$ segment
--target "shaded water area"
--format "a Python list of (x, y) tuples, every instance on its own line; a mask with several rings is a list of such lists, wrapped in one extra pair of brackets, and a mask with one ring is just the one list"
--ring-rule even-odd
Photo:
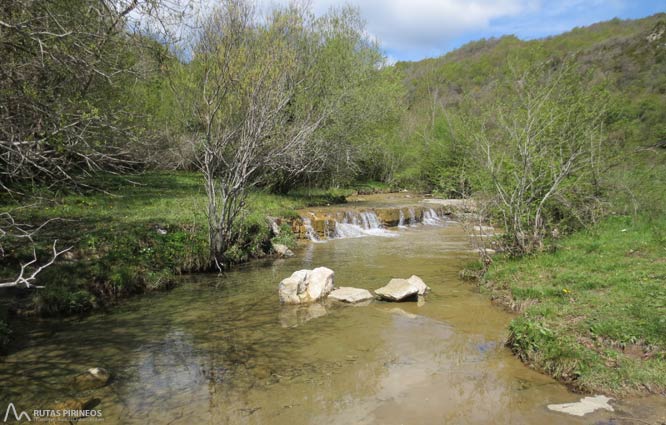
[[(134, 299), (110, 313), (58, 323), (39, 324), (29, 331), (27, 339), (0, 363), (2, 409), (11, 400), (21, 411), (50, 407), (57, 401), (79, 396), (69, 387), (68, 378), (90, 367), (106, 367), (115, 377), (110, 385), (84, 394), (97, 398), (106, 423), (139, 424), (363, 424), (526, 423), (553, 424), (623, 423), (609, 420), (618, 416), (651, 417), (659, 413), (659, 399), (647, 399), (638, 404), (616, 404), (616, 412), (598, 412), (579, 418), (546, 410), (546, 404), (572, 402), (581, 398), (553, 380), (524, 366), (503, 346), (510, 315), (491, 305), (488, 299), (458, 277), (459, 269), (474, 257), (467, 237), (456, 223), (394, 230), (399, 236), (387, 238), (370, 236), (304, 244), (293, 259), (250, 263), (222, 276), (200, 275), (184, 277), (184, 284), (169, 292)], [(297, 269), (325, 266), (335, 270), (335, 285), (377, 289), (393, 277), (421, 276), (432, 289), (425, 302), (381, 303), (358, 307), (325, 303), (308, 306), (280, 306), (277, 295), (277, 283)]]

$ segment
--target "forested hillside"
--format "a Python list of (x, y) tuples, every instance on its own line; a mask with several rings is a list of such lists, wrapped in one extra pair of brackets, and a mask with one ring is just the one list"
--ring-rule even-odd
[[(395, 65), (403, 76), (407, 92), (407, 109), (402, 129), (408, 152), (394, 176), (403, 184), (421, 184), (424, 189), (459, 197), (466, 190), (475, 190), (474, 186), (464, 188), (475, 176), (469, 171), (468, 140), (464, 134), (456, 134), (456, 120), (465, 117), (470, 100), (479, 109), (489, 108), (500, 94), (498, 90), (517, 74), (543, 63), (552, 67), (569, 60), (579, 75), (580, 85), (587, 89), (600, 91), (593, 97), (604, 96), (603, 104), (595, 106), (603, 110), (603, 145), (605, 150), (612, 150), (620, 155), (609, 164), (603, 175), (615, 181), (622, 176), (634, 182), (624, 189), (639, 187), (646, 183), (653, 187), (659, 186), (663, 173), (641, 165), (663, 166), (664, 156), (663, 144), (666, 139), (666, 15), (661, 14), (638, 20), (614, 20), (576, 29), (564, 34), (539, 40), (523, 41), (511, 36), (472, 42), (439, 58), (429, 59), (414, 63), (403, 62)], [(560, 90), (567, 90), (568, 86), (561, 84)]]

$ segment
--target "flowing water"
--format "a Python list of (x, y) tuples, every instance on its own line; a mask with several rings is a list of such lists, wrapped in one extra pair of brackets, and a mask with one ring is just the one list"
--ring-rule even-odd
[[(105, 367), (114, 374), (111, 385), (85, 394), (97, 398), (106, 424), (452, 424), (520, 423), (559, 424), (621, 423), (608, 422), (613, 415), (659, 415), (659, 400), (616, 406), (616, 412), (597, 412), (580, 419), (547, 410), (546, 404), (572, 402), (581, 398), (553, 380), (525, 367), (503, 346), (510, 315), (491, 305), (486, 295), (476, 293), (474, 286), (458, 279), (460, 267), (473, 258), (467, 237), (458, 226), (429, 216), (436, 226), (422, 225), (395, 230), (397, 237), (367, 237), (336, 239), (323, 243), (306, 242), (292, 259), (250, 263), (222, 276), (200, 275), (185, 277), (184, 284), (169, 292), (133, 299), (111, 313), (94, 315), (84, 319), (33, 326), (24, 342), (0, 363), (0, 409), (11, 400), (19, 410), (46, 409), (56, 401), (82, 396), (70, 389), (68, 378), (90, 367)], [(308, 306), (280, 306), (277, 295), (277, 283), (297, 269), (325, 266), (334, 269), (336, 285), (376, 289), (392, 278), (418, 274), (433, 289), (424, 302), (387, 303), (375, 302), (366, 306), (315, 304)]]

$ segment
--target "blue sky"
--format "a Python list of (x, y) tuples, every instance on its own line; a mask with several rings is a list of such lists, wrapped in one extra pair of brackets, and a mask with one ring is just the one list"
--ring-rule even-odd
[[(316, 14), (323, 14), (331, 7), (348, 3), (358, 6), (366, 22), (369, 34), (379, 40), (389, 60), (417, 60), (427, 57), (439, 56), (468, 42), (482, 38), (512, 34), (524, 39), (539, 38), (568, 31), (578, 26), (583, 26), (617, 17), (625, 19), (644, 17), (659, 12), (666, 12), (666, 0), (479, 0), (351, 0), (347, 1), (325, 0), (310, 0)], [(283, 3), (288, 0), (273, 0), (272, 3)]]

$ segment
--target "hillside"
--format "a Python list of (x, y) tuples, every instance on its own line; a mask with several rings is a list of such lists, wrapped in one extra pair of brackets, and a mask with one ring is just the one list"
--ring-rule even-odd
[[(417, 163), (419, 158), (436, 158), (423, 163), (427, 168), (408, 166), (398, 176), (398, 180), (421, 183), (426, 190), (442, 191), (454, 195), (452, 188), (441, 182), (441, 172), (432, 173), (432, 163), (447, 163), (454, 168), (461, 165), (450, 158), (457, 148), (451, 146), (451, 117), (459, 114), (461, 103), (472, 98), (481, 105), (488, 100), (485, 96), (517, 67), (572, 58), (583, 73), (589, 75), (588, 85), (601, 85), (608, 91), (610, 101), (606, 106), (605, 131), (607, 144), (631, 155), (632, 161), (663, 167), (666, 154), (664, 150), (653, 151), (654, 146), (662, 146), (666, 136), (666, 14), (662, 13), (638, 20), (624, 20), (616, 19), (573, 30), (560, 35), (537, 40), (523, 41), (512, 35), (472, 42), (441, 57), (414, 62), (398, 62), (396, 66), (403, 78), (407, 93), (407, 112), (403, 126), (404, 135), (411, 140), (410, 145), (415, 147), (412, 160), (404, 163)], [(648, 172), (647, 179), (658, 179), (658, 175)], [(616, 164), (615, 171), (622, 173), (626, 171), (616, 167), (624, 164)], [(444, 170), (445, 174), (456, 175), (455, 171)], [(419, 151), (421, 145), (425, 146), (426, 151)]]

